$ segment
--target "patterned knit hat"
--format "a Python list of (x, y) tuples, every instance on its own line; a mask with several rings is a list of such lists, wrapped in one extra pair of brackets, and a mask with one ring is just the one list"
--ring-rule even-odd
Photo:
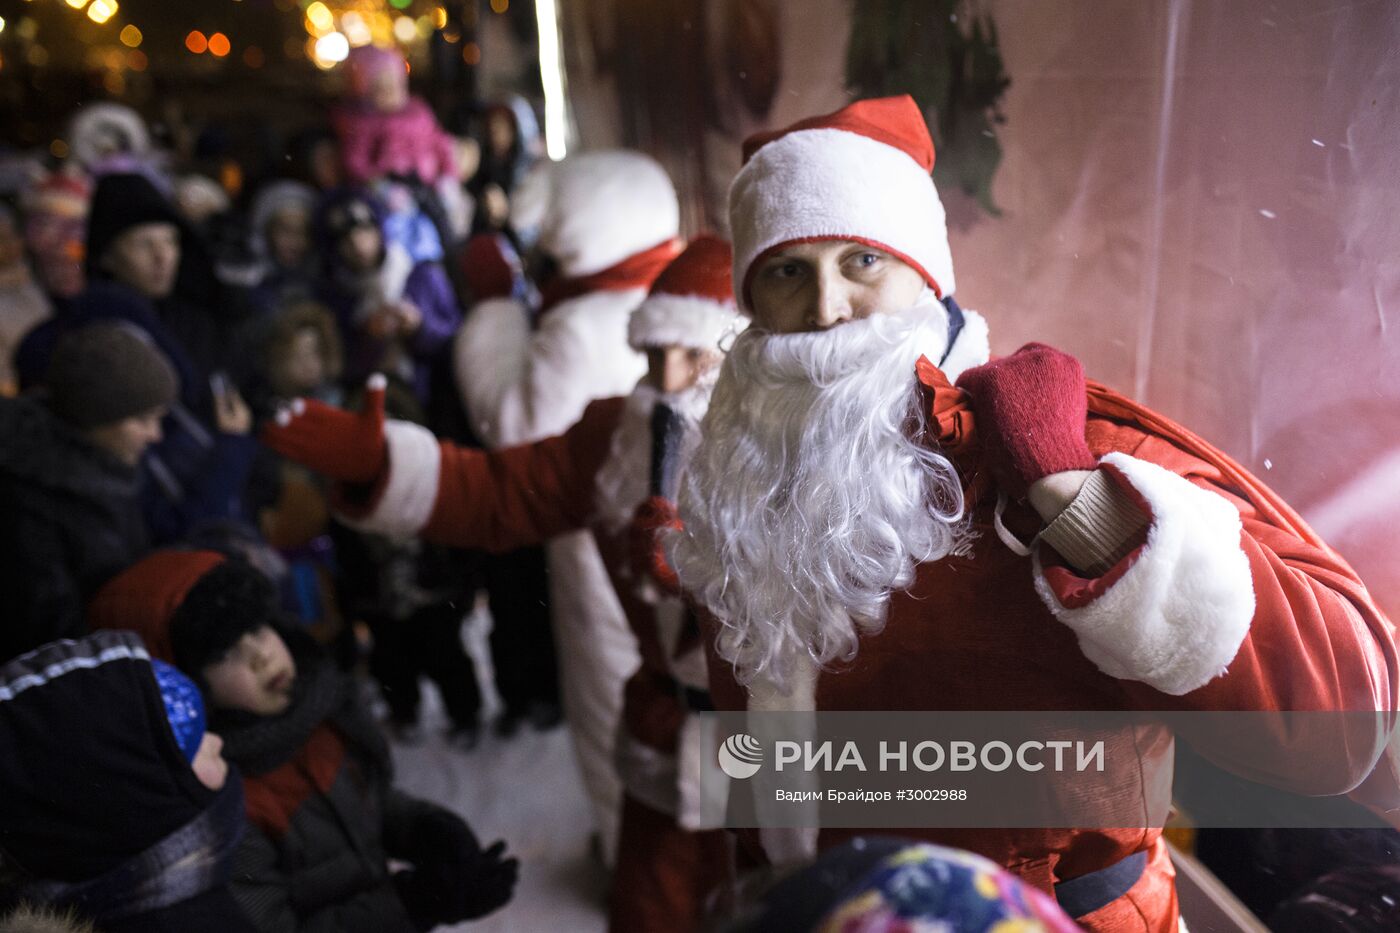
[(913, 930), (955, 930), (964, 933), (997, 933), (1014, 929), (1018, 933), (1073, 933), (1080, 929), (1048, 895), (1030, 886), (991, 861), (973, 853), (927, 844), (911, 844), (889, 855), (844, 893), (839, 903), (814, 927), (814, 933), (902, 933)]
[(164, 705), (167, 717), (178, 746), (187, 761), (193, 761), (202, 742), (206, 727), (205, 707), (198, 687), (186, 676), (170, 664), (153, 658), (151, 663)]
[(734, 933), (914, 933), (918, 931), (958, 931), (962, 933), (1070, 933), (1081, 930), (1048, 895), (1028, 885), (985, 857), (969, 852), (892, 837), (862, 836), (823, 851), (815, 863), (775, 883), (735, 927)]
[(84, 267), (86, 222), (91, 196), (91, 184), (81, 177), (61, 172), (54, 172), (25, 194), (22, 200), (26, 243), (35, 259), (40, 277), (47, 289), (61, 297), (71, 297), (81, 292), (84, 284)]
[(947, 234), (945, 212), (931, 177), (935, 153), (925, 119), (911, 96), (904, 96), (858, 101), (834, 113), (806, 119), (784, 129), (751, 137), (744, 143), (744, 163), (729, 191), (729, 212), (734, 243), (734, 288), (742, 307), (750, 307), (748, 288), (753, 268), (767, 254), (787, 244), (826, 240), (854, 240), (887, 251), (918, 271), (940, 298), (952, 295), (956, 286)]

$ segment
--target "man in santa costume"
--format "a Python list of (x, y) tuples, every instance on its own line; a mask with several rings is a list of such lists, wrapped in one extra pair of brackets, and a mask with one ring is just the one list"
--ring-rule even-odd
[(676, 525), (674, 501), (682, 470), (698, 443), (698, 431), (726, 340), (743, 327), (730, 286), (730, 248), (717, 238), (701, 237), (669, 266), (628, 321), (627, 340), (648, 362), (647, 373), (628, 396), (590, 403), (577, 423), (558, 436), (489, 453), (457, 447), (410, 423), (383, 420), (382, 390), (371, 392), (366, 410), (356, 416), (312, 401), (299, 402), (263, 439), (284, 455), (338, 480), (341, 516), (351, 524), (380, 533), (410, 535), (453, 546), (504, 550), (540, 543), (581, 529), (598, 547), (610, 586), (640, 647), (640, 666), (628, 672), (616, 766), (625, 790), (610, 919), (612, 931), (685, 931), (695, 928), (707, 893), (722, 881), (730, 863), (723, 831), (701, 829), (700, 740), (696, 711), (711, 709), (700, 629), (683, 602), (659, 548), (658, 532)]
[[(735, 294), (755, 322), (727, 354), (702, 429), (704, 442), (686, 470), (671, 558), (684, 590), (702, 606), (714, 703), (729, 710), (1394, 710), (1400, 680), (1392, 629), (1352, 570), (1276, 497), (1223, 454), (1168, 420), (1084, 378), (1077, 360), (1039, 344), (990, 363), (986, 323), (958, 307), (943, 208), (930, 176), (935, 153), (923, 118), (911, 98), (869, 100), (750, 140), (730, 194)], [(1048, 893), (1090, 931), (1177, 930), (1174, 875), (1159, 829), (915, 829), (898, 832), (982, 853)], [(1322, 760), (1296, 763), (1309, 773), (1290, 789), (1323, 795), (1348, 792), (1372, 771), (1385, 731)], [(774, 862), (806, 858), (856, 831), (763, 829), (745, 839), (754, 854)], [(1137, 766), (1113, 777), (1147, 792), (1174, 738), (1164, 725), (1138, 730)], [(1246, 774), (1260, 762), (1230, 761), (1228, 748), (1214, 756)]]
[[(517, 202), (541, 213), (538, 247), (556, 266), (557, 277), (542, 283), (543, 301), (536, 317), (519, 298), (503, 297), (482, 301), (469, 314), (456, 339), (454, 367), (462, 401), (479, 437), (492, 449), (553, 437), (578, 421), (590, 401), (628, 394), (646, 369), (646, 359), (627, 343), (628, 319), (658, 274), (680, 252), (678, 198), (661, 165), (642, 153), (618, 150), (584, 153), (545, 167), (517, 192)], [(583, 533), (555, 537), (547, 546), (550, 604), (557, 647), (563, 704), (600, 833), (604, 861), (613, 863), (621, 793), (612, 762), (623, 684), (638, 663), (637, 648), (592, 538)]]

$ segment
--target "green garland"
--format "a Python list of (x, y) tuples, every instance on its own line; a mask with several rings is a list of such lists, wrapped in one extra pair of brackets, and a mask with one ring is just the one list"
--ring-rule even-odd
[(1006, 121), (997, 106), (1010, 82), (1004, 71), (995, 25), (987, 15), (968, 14), (968, 0), (852, 0), (852, 28), (847, 53), (846, 85), (861, 98), (910, 93), (918, 103), (932, 127), (937, 153), (934, 176), (939, 187), (955, 186), (971, 196), (994, 217), (1001, 214), (992, 199), (991, 184), (1003, 154), (994, 127)]

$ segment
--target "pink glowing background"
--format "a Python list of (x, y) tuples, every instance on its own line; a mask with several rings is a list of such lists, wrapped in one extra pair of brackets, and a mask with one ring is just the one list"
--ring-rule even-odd
[(1090, 373), (1185, 423), (1232, 454), (1291, 501), (1329, 542), (1346, 555), (1395, 619), (1400, 616), (1400, 319), (1400, 15), (1394, 4), (1177, 2), (1119, 5), (1020, 2), (995, 5), (1011, 86), (1007, 96), (1006, 157), (994, 188), (1005, 217), (976, 220), (952, 233), (962, 298), (992, 320), (994, 351), (1006, 353), (1028, 339), (1044, 339), (1078, 353)]

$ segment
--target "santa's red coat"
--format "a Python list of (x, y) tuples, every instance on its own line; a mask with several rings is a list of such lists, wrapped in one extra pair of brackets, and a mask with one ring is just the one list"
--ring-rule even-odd
[[(1082, 579), (1047, 553), (1034, 563), (1003, 546), (992, 526), (997, 496), (981, 466), (976, 426), (965, 396), (923, 359), (918, 372), (931, 411), (930, 432), (960, 471), (976, 536), (971, 555), (921, 565), (911, 588), (892, 597), (884, 630), (861, 638), (854, 661), (820, 673), (806, 706), (825, 710), (1395, 710), (1399, 677), (1393, 629), (1349, 566), (1260, 483), (1187, 431), (1103, 387), (1091, 384), (1087, 440), (1096, 457), (1153, 518), (1143, 543), (1101, 579)], [(1105, 867), (1139, 850), (1150, 852), (1145, 873), (1127, 895), (1078, 921), (1094, 931), (1176, 931), (1174, 874), (1158, 829), (908, 829), (899, 833), (985, 854), (1042, 889)], [(1382, 750), (1383, 736), (1364, 748), (1348, 747), (1306, 769), (1280, 740), (1278, 761), (1230, 761), (1229, 749), (1212, 749), (1212, 757), (1234, 770), (1306, 793), (1346, 793), (1371, 772)], [(1139, 764), (1134, 774), (1115, 767), (1110, 793), (1140, 796), (1163, 765), (1173, 737), (1165, 727), (1150, 727), (1124, 739)], [(709, 668), (717, 708), (743, 711), (750, 697), (724, 661), (712, 655)], [(818, 849), (837, 844), (859, 831), (828, 829), (819, 833)], [(1034, 532), (1040, 520), (1013, 510), (1005, 520)], [(762, 846), (755, 832), (745, 842)]]
[[(360, 527), (420, 536), (439, 544), (502, 551), (538, 544), (566, 532), (590, 528), (640, 651), (641, 665), (625, 684), (622, 717), (628, 735), (636, 742), (673, 761), (688, 712), (678, 696), (675, 662), (679, 656), (698, 650), (699, 627), (675, 640), (663, 638), (655, 604), (638, 599), (626, 527), (612, 533), (596, 523), (594, 502), (598, 474), (608, 456), (627, 400), (618, 398), (591, 403), (576, 425), (560, 436), (488, 453), (437, 441), (424, 429), (397, 421), (387, 425), (391, 467), (369, 502), (356, 506), (341, 500), (342, 515)], [(701, 914), (705, 896), (728, 872), (728, 846), (721, 831), (685, 831), (674, 816), (635, 798), (632, 790), (625, 802), (610, 929), (615, 932), (663, 929), (685, 931)], [(668, 777), (663, 766), (657, 775), (636, 778), (653, 785)], [(677, 782), (672, 765), (669, 781)], [(666, 787), (654, 790), (664, 798)]]

